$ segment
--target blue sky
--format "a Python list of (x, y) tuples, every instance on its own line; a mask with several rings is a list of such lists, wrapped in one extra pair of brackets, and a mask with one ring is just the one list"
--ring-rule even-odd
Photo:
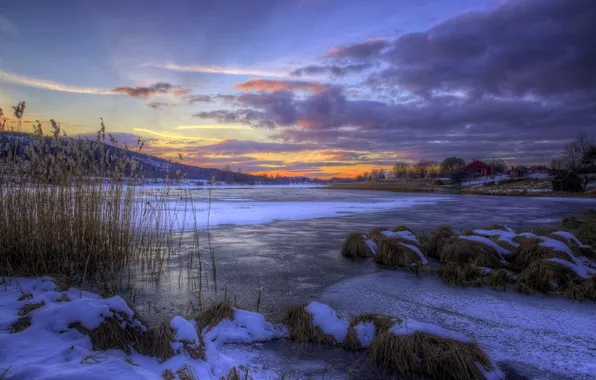
[[(440, 1), (272, 0), (248, 1), (4, 1), (0, 7), (0, 105), (6, 110), (21, 99), (28, 102), (25, 119), (59, 120), (70, 134), (94, 132), (103, 116), (109, 129), (125, 140), (139, 134), (147, 139), (148, 150), (165, 157), (184, 153), (189, 163), (204, 166), (232, 165), (245, 171), (307, 174), (313, 176), (351, 175), (373, 167), (387, 167), (397, 159), (440, 158), (456, 154), (471, 158), (505, 158), (512, 162), (532, 161), (545, 154), (553, 156), (566, 137), (556, 132), (540, 138), (544, 145), (529, 147), (551, 123), (539, 119), (548, 100), (556, 107), (573, 96), (591, 95), (593, 75), (580, 70), (594, 55), (587, 42), (595, 3), (581, 0)], [(583, 119), (566, 105), (564, 111), (547, 106), (554, 120), (568, 118), (573, 125), (568, 138), (590, 127), (590, 104), (586, 102)], [(542, 125), (531, 134), (500, 144), (489, 144), (532, 122)], [(577, 76), (567, 81), (571, 86), (554, 83), (551, 87), (540, 84), (558, 72), (567, 73), (573, 67)], [(481, 120), (505, 106), (510, 116), (507, 120)], [(536, 47), (542, 42), (557, 45), (549, 49)], [(549, 69), (540, 62), (560, 62)], [(518, 32), (507, 30), (506, 18)], [(498, 51), (493, 60), (485, 58), (494, 51)], [(502, 134), (489, 134), (485, 131), (502, 130)], [(544, 71), (543, 76), (527, 74)], [(469, 131), (482, 129), (483, 135)]]

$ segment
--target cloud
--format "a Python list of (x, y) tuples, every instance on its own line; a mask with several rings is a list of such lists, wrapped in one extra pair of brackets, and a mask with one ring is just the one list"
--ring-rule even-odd
[(5, 17), (1, 15), (0, 16), (0, 34), (4, 33), (9, 35), (16, 36), (18, 35), (18, 31), (17, 27), (13, 24)]
[(169, 108), (177, 106), (176, 104), (172, 104), (164, 102), (152, 102), (148, 103), (148, 106), (153, 109), (158, 109)]
[(347, 58), (361, 60), (365, 60), (379, 57), (382, 51), (391, 45), (391, 40), (387, 39), (371, 39), (359, 43), (330, 49), (325, 53), (325, 57), (330, 58)]
[(187, 95), (190, 91), (190, 90), (173, 85), (169, 83), (162, 82), (158, 82), (149, 86), (139, 86), (133, 87), (125, 86), (112, 89), (111, 91), (116, 94), (121, 93), (126, 94), (133, 97), (145, 98), (158, 95), (163, 95), (170, 94), (179, 96), (182, 95)]
[[(596, 7), (592, 0), (536, 0), (514, 1), (504, 1), (487, 12), (467, 12), (440, 23), (425, 32), (403, 34), (397, 38), (384, 50), (376, 50), (375, 57), (388, 63), (390, 67), (372, 75), (369, 82), (373, 84), (397, 86), (424, 96), (445, 91), (463, 91), (474, 95), (487, 94), (502, 96), (524, 96), (529, 95), (550, 96), (575, 91), (584, 91), (596, 88), (596, 72), (593, 68), (596, 61), (596, 46), (593, 42), (593, 37), (596, 33)], [(345, 50), (358, 50), (357, 44)]]
[(318, 82), (310, 81), (300, 81), (278, 80), (270, 80), (254, 78), (245, 82), (234, 85), (234, 88), (246, 91), (279, 91), (283, 90), (298, 91), (316, 93), (324, 91), (328, 89), (329, 85)]
[(248, 68), (228, 67), (209, 66), (199, 65), (180, 65), (168, 63), (166, 64), (159, 64), (150, 63), (142, 65), (144, 66), (154, 67), (169, 70), (185, 72), (193, 72), (230, 75), (254, 76), (273, 77), (285, 77), (288, 75), (282, 72), (266, 71)]
[(125, 94), (134, 97), (144, 98), (159, 95), (171, 94), (176, 95), (184, 95), (189, 93), (189, 90), (168, 83), (160, 82), (147, 86), (139, 86), (133, 87), (125, 86), (112, 89), (89, 88), (79, 87), (34, 78), (30, 78), (16, 74), (0, 71), (0, 82), (8, 83), (54, 91), (83, 94), (102, 95), (116, 95)]
[(292, 76), (297, 77), (321, 75), (327, 74), (333, 77), (343, 77), (347, 75), (356, 74), (363, 72), (375, 66), (375, 64), (368, 62), (363, 62), (361, 63), (355, 63), (342, 66), (338, 65), (311, 65), (296, 69), (289, 74)]

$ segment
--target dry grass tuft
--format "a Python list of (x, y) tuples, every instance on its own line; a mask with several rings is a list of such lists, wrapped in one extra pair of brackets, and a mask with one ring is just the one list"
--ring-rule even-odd
[[(89, 336), (92, 343), (93, 350), (99, 351), (103, 351), (111, 349), (119, 349), (129, 355), (132, 353), (132, 348), (144, 355), (156, 357), (165, 361), (176, 354), (170, 345), (174, 341), (173, 334), (168, 323), (164, 321), (156, 327), (143, 332), (140, 328), (133, 327), (128, 323), (122, 328), (122, 321), (128, 321), (128, 315), (119, 312), (115, 312), (120, 318), (116, 316), (105, 319), (97, 329), (89, 330), (79, 323), (75, 323), (70, 326)], [(197, 355), (197, 358), (204, 359), (204, 355)]]
[(19, 301), (23, 301), (27, 299), (32, 299), (33, 297), (33, 295), (29, 292), (25, 292), (27, 293), (23, 293), (16, 299)]
[(557, 251), (540, 245), (542, 241), (536, 238), (529, 238), (523, 240), (520, 244), (512, 253), (513, 254), (507, 256), (512, 268), (518, 271), (521, 271), (529, 267), (532, 263), (552, 258), (558, 258), (566, 260), (571, 259), (566, 253)]
[(45, 301), (42, 300), (41, 302), (37, 303), (29, 303), (24, 305), (18, 313), (19, 316), (23, 316), (29, 314), (30, 312), (42, 307), (46, 305)]
[(406, 336), (397, 336), (388, 330), (378, 335), (368, 349), (366, 354), (370, 363), (376, 366), (389, 369), (401, 374), (421, 375), (435, 379), (448, 380), (484, 380), (485, 377), (481, 367), (486, 371), (491, 371), (495, 369), (494, 364), (477, 344), (441, 338), (422, 333), (416, 333)]
[(467, 263), (449, 262), (442, 267), (439, 272), (439, 278), (445, 283), (451, 285), (474, 286), (484, 286), (483, 276), (484, 272), (472, 262)]
[(240, 375), (236, 367), (232, 367), (229, 372), (228, 372), (226, 377), (221, 376), (223, 377), (220, 379), (225, 380), (242, 380)]
[(226, 299), (226, 300), (215, 304), (200, 314), (197, 318), (197, 323), (199, 331), (203, 331), (207, 326), (209, 330), (214, 327), (226, 318), (232, 320), (234, 319), (234, 312), (232, 303), (230, 299)]
[(446, 226), (441, 226), (434, 232), (428, 242), (426, 252), (426, 256), (434, 258), (439, 259), (443, 247), (454, 235), (453, 231), (450, 227)]
[(63, 294), (55, 301), (58, 302), (70, 302), (70, 299), (67, 294)]
[(401, 319), (396, 317), (382, 314), (372, 313), (366, 313), (358, 315), (351, 318), (347, 335), (343, 342), (340, 343), (340, 346), (349, 350), (358, 350), (363, 348), (357, 338), (357, 333), (354, 327), (361, 323), (373, 323), (375, 327), (375, 336), (377, 336), (381, 333), (387, 331), (396, 323), (401, 323)]
[(544, 293), (559, 292), (567, 288), (568, 284), (572, 281), (578, 278), (577, 274), (567, 267), (558, 263), (544, 260), (534, 261), (519, 274), (516, 286), (516, 291), (526, 293), (540, 292)]
[(17, 333), (22, 331), (31, 326), (31, 316), (25, 316), (20, 318), (19, 317), (18, 321), (11, 325), (11, 327), (9, 331), (11, 333)]
[(508, 285), (513, 284), (513, 276), (508, 270), (504, 269), (498, 269), (491, 271), (488, 275), (488, 284), (494, 289), (499, 291), (503, 291), (507, 289)]
[(573, 299), (582, 300), (596, 300), (596, 275), (592, 275), (590, 279), (576, 279), (570, 282), (567, 288), (566, 292), (567, 296)]
[(416, 244), (408, 240), (394, 237), (389, 238), (385, 237), (379, 240), (375, 257), (375, 262), (388, 268), (393, 268), (417, 266), (421, 265), (422, 261), (419, 255), (409, 248), (402, 244), (407, 244), (416, 246)]
[(371, 229), (371, 230), (367, 235), (370, 239), (374, 241), (378, 246), (380, 239), (386, 237), (380, 232), (385, 231), (390, 231), (390, 228), (382, 227), (378, 227)]
[(499, 268), (503, 266), (500, 255), (498, 253), (495, 249), (479, 242), (457, 238), (449, 240), (444, 246), (441, 251), (440, 259), (442, 263), (456, 262), (463, 263), (467, 263), (471, 261), (478, 266), (493, 268)]
[(487, 226), (482, 229), (491, 230), (496, 230), (509, 231), (507, 227), (503, 225), (496, 224), (492, 224), (492, 225)]
[(165, 369), (162, 373), (162, 375), (161, 375), (164, 380), (174, 380), (176, 376), (175, 375), (173, 371), (169, 369)]
[(351, 232), (348, 236), (344, 242), (340, 252), (342, 256), (352, 258), (359, 261), (363, 258), (373, 256), (373, 253), (370, 248), (366, 242), (366, 238), (362, 233), (356, 232)]
[(500, 241), (498, 236), (491, 236), (493, 237), (489, 237), (489, 239), (501, 247), (510, 251), (511, 252), (515, 250), (517, 248), (516, 247), (506, 242), (506, 241), (501, 240)]
[(414, 232), (410, 229), (407, 227), (403, 225), (401, 225), (390, 229), (390, 231), (395, 232), (408, 231), (414, 234)]
[(179, 380), (199, 380), (198, 376), (191, 365), (185, 364), (179, 368), (176, 372), (177, 375)]
[(306, 304), (294, 307), (287, 311), (282, 321), (288, 328), (290, 339), (303, 343), (311, 342), (319, 344), (333, 345), (336, 343), (334, 337), (324, 334), (320, 328), (313, 325), (312, 320), (312, 315), (305, 310)]

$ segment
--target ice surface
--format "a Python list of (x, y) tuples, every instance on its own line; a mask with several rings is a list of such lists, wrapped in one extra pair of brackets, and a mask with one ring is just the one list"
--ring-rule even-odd
[(546, 372), (539, 378), (593, 379), (596, 372), (596, 353), (593, 349), (596, 338), (596, 330), (587, 326), (596, 326), (596, 306), (593, 302), (579, 303), (570, 300), (543, 296), (531, 296), (508, 292), (499, 292), (486, 288), (455, 288), (443, 285), (438, 278), (426, 277), (422, 279), (405, 272), (383, 270), (379, 273), (361, 276), (340, 282), (328, 288), (317, 301), (326, 303), (337, 310), (354, 315), (369, 312), (407, 317), (423, 323), (431, 323), (475, 339), (495, 361), (514, 365), (521, 371), (528, 367), (535, 368), (535, 372)]
[(338, 342), (342, 342), (346, 337), (349, 325), (349, 322), (338, 318), (336, 312), (332, 308), (327, 305), (316, 302), (311, 302), (305, 309), (313, 318), (312, 322), (315, 327), (319, 327), (325, 334), (330, 335)]
[(428, 264), (428, 260), (420, 250), (418, 247), (408, 244), (406, 244), (402, 242), (399, 243), (399, 244), (406, 247), (411, 250), (415, 252), (420, 258), (423, 265), (424, 265)]
[(471, 342), (471, 340), (463, 334), (454, 332), (432, 324), (420, 322), (409, 318), (401, 323), (397, 323), (392, 326), (390, 330), (395, 336), (404, 336), (411, 335), (417, 332), (424, 333), (442, 338), (456, 340), (464, 342)]

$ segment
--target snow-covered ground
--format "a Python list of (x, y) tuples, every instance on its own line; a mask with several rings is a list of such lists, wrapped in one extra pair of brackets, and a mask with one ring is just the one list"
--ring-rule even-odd
[[(107, 318), (117, 316), (123, 328), (128, 325), (141, 331), (147, 330), (123, 299), (117, 296), (107, 299), (102, 299), (94, 294), (73, 289), (63, 292), (55, 292), (55, 286), (50, 278), (31, 279), (27, 278), (9, 279), (7, 284), (0, 284), (0, 377), (8, 379), (86, 379), (162, 379), (162, 373), (168, 369), (174, 373), (185, 366), (198, 379), (219, 379), (227, 374), (231, 368), (242, 363), (221, 353), (218, 348), (226, 342), (240, 342), (249, 343), (267, 341), (282, 337), (285, 333), (276, 329), (259, 314), (236, 309), (234, 320), (224, 320), (204, 335), (205, 360), (193, 359), (185, 349), (184, 345), (201, 346), (194, 323), (176, 315), (170, 323), (176, 341), (171, 344), (177, 354), (168, 360), (163, 361), (132, 351), (131, 355), (126, 355), (122, 350), (93, 351), (90, 338), (76, 329), (68, 327), (72, 323), (79, 323), (87, 329), (95, 329)], [(30, 326), (17, 333), (10, 333), (11, 326), (22, 317), (31, 317)], [(42, 302), (46, 303), (37, 309), (24, 314), (21, 310), (25, 304), (36, 304)], [(31, 295), (19, 300), (23, 294)]]
[(404, 316), (426, 323), (431, 323), (473, 337), (500, 366), (512, 368), (517, 372), (533, 379), (593, 379), (596, 371), (596, 304), (592, 302), (580, 303), (565, 299), (557, 299), (544, 296), (528, 296), (516, 293), (500, 292), (485, 288), (455, 288), (444, 285), (435, 277), (418, 278), (412, 274), (396, 271), (383, 271), (374, 274), (361, 276), (343, 281), (326, 289), (319, 299), (339, 311), (351, 314), (374, 312)]

